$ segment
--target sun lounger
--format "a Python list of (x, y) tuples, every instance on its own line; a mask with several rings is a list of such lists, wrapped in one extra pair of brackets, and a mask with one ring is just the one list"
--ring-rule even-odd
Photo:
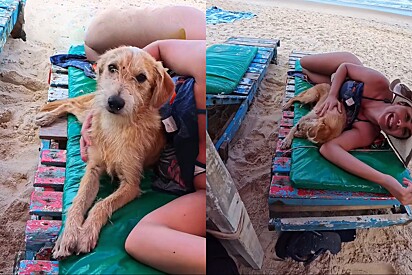
[[(374, 183), (365, 181), (346, 172), (325, 160), (314, 147), (304, 148), (299, 146), (314, 146), (309, 141), (295, 138), (292, 145), (292, 152), (279, 150), (280, 140), (284, 138), (293, 124), (309, 110), (295, 103), (295, 109), (284, 111), (280, 125), (278, 146), (274, 155), (272, 166), (272, 176), (268, 200), (271, 217), (269, 224), (271, 230), (289, 231), (320, 230), (333, 230), (388, 226), (407, 223), (412, 219), (409, 207), (403, 206), (382, 187)], [(399, 179), (410, 174), (403, 166), (389, 147), (382, 146), (379, 150), (369, 149), (363, 149), (352, 153), (357, 157), (369, 163), (383, 172), (388, 173)], [(301, 79), (288, 77), (287, 82), (284, 103), (296, 93), (301, 93), (311, 85)], [(289, 63), (291, 71), (299, 70), (300, 63), (295, 61), (308, 53), (301, 52), (292, 52)], [(301, 211), (323, 211), (321, 216), (313, 214), (306, 217), (300, 216)], [(371, 215), (370, 209), (388, 209), (378, 214)], [(359, 211), (354, 214), (348, 211)], [(332, 215), (329, 211), (335, 211)], [(385, 164), (389, 162), (390, 166)]]
[[(236, 111), (218, 133), (211, 133), (209, 128), (209, 130), (216, 148), (222, 157), (224, 155), (223, 151), (227, 150), (227, 145), (234, 136), (241, 124), (261, 82), (262, 81), (270, 63), (277, 63), (277, 49), (280, 45), (280, 41), (276, 39), (261, 39), (253, 38), (231, 37), (222, 45), (227, 47), (228, 52), (226, 54), (223, 50), (219, 52), (220, 48), (212, 46), (207, 50), (207, 78), (209, 78), (208, 72), (210, 67), (215, 66), (217, 62), (221, 69), (222, 81), (219, 85), (224, 86), (224, 92), (219, 93), (214, 89), (207, 88), (207, 95), (206, 95), (208, 111), (217, 106), (228, 105), (239, 105)], [(252, 52), (256, 49), (252, 57), (240, 55), (238, 59), (226, 58), (229, 56), (233, 57), (229, 46), (243, 47), (247, 50)], [(234, 60), (238, 62), (235, 66), (239, 69), (230, 72), (236, 71), (236, 76), (230, 75), (232, 82), (231, 82), (229, 92), (226, 87), (228, 85), (226, 81), (227, 76), (225, 73), (227, 67), (233, 65)], [(214, 76), (219, 74), (219, 70), (214, 70)], [(211, 62), (210, 55), (217, 59)], [(236, 82), (234, 86), (231, 86), (234, 81)], [(208, 120), (211, 117), (208, 112)], [(219, 61), (219, 54), (221, 58)], [(243, 71), (239, 68), (245, 69)]]

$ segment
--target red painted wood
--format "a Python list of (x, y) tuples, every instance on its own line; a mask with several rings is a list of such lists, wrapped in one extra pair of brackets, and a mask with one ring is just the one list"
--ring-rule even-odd
[(62, 198), (63, 192), (43, 191), (34, 191), (31, 196), (31, 200), (29, 214), (31, 215), (46, 216), (61, 217), (62, 209)]
[(293, 127), (293, 120), (292, 118), (288, 118), (282, 117), (281, 121), (280, 122), (280, 126), (283, 127), (289, 128)]
[(41, 151), (41, 164), (47, 165), (60, 166), (64, 167), (66, 164), (66, 150), (50, 149), (46, 150)]
[(20, 262), (18, 274), (21, 275), (36, 275), (40, 274), (45, 275), (57, 275), (58, 273), (58, 262), (56, 261), (46, 261), (26, 260), (25, 260), (20, 261)]
[(283, 111), (282, 116), (288, 118), (294, 118), (294, 112), (292, 111)]
[(47, 260), (51, 260), (51, 252), (60, 230), (62, 222), (57, 220), (29, 220), (26, 224), (25, 234), (26, 254), (26, 259)]
[(65, 168), (61, 167), (47, 166), (41, 166), (43, 167), (38, 167), (38, 168), (35, 174), (34, 186), (37, 187), (51, 187), (57, 190), (62, 190), (63, 188), (64, 183), (65, 179)]
[(281, 139), (285, 138), (290, 131), (290, 128), (281, 127), (279, 128), (279, 132), (278, 136), (280, 140)]

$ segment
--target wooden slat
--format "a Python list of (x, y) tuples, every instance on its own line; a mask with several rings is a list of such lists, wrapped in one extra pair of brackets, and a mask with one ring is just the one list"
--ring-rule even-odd
[(269, 45), (270, 47), (271, 48), (275, 48), (280, 46), (280, 40), (278, 39), (267, 39), (252, 37), (231, 37), (227, 40), (230, 41), (244, 42), (253, 43), (259, 43), (265, 45)]
[(48, 150), (43, 150), (41, 153), (41, 164), (46, 165), (64, 167), (66, 164), (66, 150), (50, 149)]
[(61, 167), (47, 166), (45, 167), (39, 166), (35, 174), (34, 185), (34, 187), (50, 187), (54, 189), (55, 190), (63, 190), (63, 187), (65, 179), (65, 168)]
[(350, 216), (328, 217), (313, 217), (291, 218), (277, 218), (269, 220), (269, 229), (272, 230), (276, 229), (283, 231), (305, 231), (328, 230), (337, 230), (358, 229), (363, 228), (386, 227), (396, 225), (407, 224), (411, 222), (411, 216), (407, 214), (380, 214), (382, 215)]
[(66, 140), (67, 140), (67, 119), (65, 118), (61, 118), (49, 126), (40, 127), (39, 134), (39, 138), (42, 139)]
[(283, 111), (282, 114), (283, 117), (290, 118), (294, 118), (294, 112), (292, 111)]
[(273, 45), (261, 43), (249, 42), (233, 41), (227, 41), (224, 43), (231, 44), (241, 45), (248, 46), (265, 47), (270, 48), (277, 47), (277, 45)]
[(59, 274), (58, 263), (57, 261), (44, 261), (28, 260), (27, 260), (20, 261), (18, 275), (33, 275), (37, 274), (46, 275), (57, 275)]
[(319, 205), (311, 206), (291, 205), (277, 204), (273, 204), (269, 206), (270, 211), (283, 213), (290, 212), (300, 212), (304, 211), (311, 212), (318, 212), (321, 210), (322, 212), (339, 211), (362, 210), (386, 209), (394, 207), (391, 205), (343, 205), (325, 206), (321, 206), (321, 209)]
[(58, 236), (62, 223), (61, 221), (57, 220), (29, 220), (26, 224), (25, 234), (26, 252), (26, 259), (50, 260), (50, 248), (52, 248)]
[(42, 216), (61, 217), (62, 213), (62, 197), (63, 193), (61, 192), (46, 191), (42, 192), (34, 191), (31, 196), (30, 208), (29, 213), (31, 215), (36, 215), (42, 217)]
[(64, 68), (61, 67), (56, 65), (52, 65), (51, 68), (52, 73), (63, 74), (68, 74), (68, 69)]
[(293, 118), (288, 118), (282, 117), (282, 118), (279, 125), (282, 127), (289, 127), (289, 128), (293, 126)]
[(68, 98), (68, 89), (64, 88), (56, 87), (50, 87), (48, 91), (48, 101), (50, 102), (58, 100), (60, 100)]
[(286, 137), (290, 130), (289, 128), (281, 127), (279, 129), (279, 133), (278, 135), (279, 139), (282, 139)]
[(285, 174), (290, 172), (291, 164), (291, 158), (287, 157), (275, 157), (273, 160), (272, 173), (285, 173)]
[(50, 82), (50, 86), (55, 87), (68, 88), (68, 75), (66, 74), (62, 74), (52, 73), (51, 76)]

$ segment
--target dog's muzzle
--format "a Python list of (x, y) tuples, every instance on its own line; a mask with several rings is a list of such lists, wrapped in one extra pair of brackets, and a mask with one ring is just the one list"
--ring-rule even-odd
[(108, 99), (108, 111), (115, 114), (120, 112), (119, 111), (125, 106), (125, 101), (119, 96), (110, 96)]

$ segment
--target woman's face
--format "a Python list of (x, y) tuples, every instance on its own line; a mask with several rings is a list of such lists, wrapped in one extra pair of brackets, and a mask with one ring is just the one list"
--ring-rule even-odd
[(400, 103), (395, 105), (391, 105), (386, 108), (378, 120), (379, 125), (382, 131), (389, 135), (399, 138), (403, 138), (404, 139), (410, 137), (412, 133), (412, 107), (405, 104)]

